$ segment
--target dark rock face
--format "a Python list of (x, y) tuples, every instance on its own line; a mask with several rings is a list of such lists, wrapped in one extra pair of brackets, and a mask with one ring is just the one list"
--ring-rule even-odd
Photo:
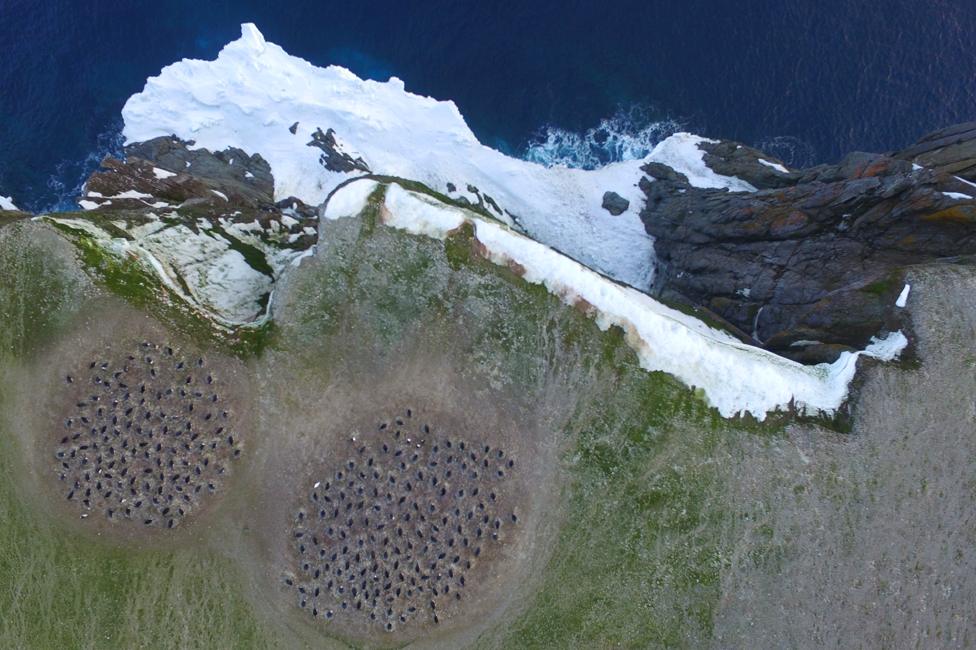
[(976, 182), (976, 122), (970, 122), (946, 128), (923, 137), (917, 144), (892, 155), (942, 172), (956, 175), (970, 181)]
[[(155, 257), (171, 281), (170, 288), (190, 305), (210, 316), (235, 324), (252, 322), (266, 315), (274, 285), (286, 268), (308, 253), (318, 241), (318, 209), (291, 197), (276, 202), (274, 181), (268, 164), (260, 155), (249, 155), (235, 147), (217, 152), (191, 148), (193, 143), (168, 136), (127, 147), (125, 160), (106, 157), (100, 170), (89, 177), (78, 203), (85, 212), (71, 216), (89, 223), (95, 230), (95, 238), (125, 238), (133, 248)], [(224, 273), (221, 264), (232, 264), (233, 274)], [(187, 241), (187, 249), (177, 249), (172, 243)]]
[(342, 152), (335, 137), (335, 131), (330, 128), (324, 134), (320, 128), (313, 134), (312, 139), (307, 146), (318, 148), (323, 152), (320, 158), (320, 163), (329, 171), (348, 173), (356, 170), (366, 173), (370, 173), (369, 167), (361, 157), (354, 158), (347, 153)]
[(722, 175), (738, 177), (758, 189), (770, 189), (786, 187), (795, 183), (799, 178), (799, 173), (787, 170), (781, 161), (758, 150), (730, 141), (721, 141), (717, 142), (703, 142), (698, 146), (704, 151), (703, 160), (714, 172)]
[[(258, 155), (250, 156), (241, 150), (233, 148), (214, 153), (204, 149), (189, 149), (192, 144), (172, 137), (162, 137), (127, 147), (125, 162), (109, 157), (102, 162), (102, 169), (91, 176), (86, 185), (86, 191), (100, 193), (106, 196), (116, 196), (127, 190), (148, 194), (159, 200), (181, 205), (191, 200), (194, 204), (216, 202), (217, 204), (231, 202), (252, 207), (273, 206), (274, 184), (269, 165)], [(124, 200), (116, 199), (111, 205), (125, 205)], [(219, 192), (228, 198), (227, 202), (213, 191)]]
[[(223, 218), (233, 222), (246, 223), (257, 222), (266, 228), (273, 221), (278, 223), (284, 232), (293, 233), (296, 238), (288, 247), (304, 250), (317, 243), (317, 234), (307, 234), (304, 228), (317, 226), (317, 209), (292, 197), (275, 202), (274, 183), (269, 164), (259, 155), (250, 155), (235, 147), (214, 153), (204, 149), (189, 149), (193, 143), (169, 136), (127, 146), (125, 160), (108, 157), (86, 183), (84, 201), (96, 205), (95, 212), (125, 213), (127, 219), (145, 213), (169, 214), (171, 218), (186, 218), (191, 225), (199, 217)], [(293, 225), (285, 225), (282, 220), (285, 211), (295, 219)]]
[(648, 164), (641, 185), (648, 199), (641, 216), (648, 233), (654, 236), (658, 267), (653, 290), (658, 296), (708, 309), (768, 349), (804, 362), (831, 361), (843, 350), (864, 347), (875, 334), (897, 326), (896, 299), (903, 286), (904, 269), (909, 265), (976, 254), (976, 189), (968, 182), (976, 169), (976, 123), (951, 128), (926, 137), (913, 147), (891, 154), (853, 153), (836, 164), (783, 172), (778, 160), (732, 142), (702, 143), (705, 163), (719, 174), (739, 176), (757, 188), (756, 192), (731, 193), (726, 190), (693, 188), (684, 176), (661, 164)]
[(626, 211), (630, 207), (630, 202), (611, 190), (604, 193), (602, 200), (602, 207), (612, 215), (617, 216)]

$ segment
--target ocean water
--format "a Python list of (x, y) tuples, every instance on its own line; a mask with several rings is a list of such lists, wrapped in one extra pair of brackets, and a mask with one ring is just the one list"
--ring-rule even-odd
[(721, 0), (531, 0), (389, 2), (174, 0), (0, 0), (0, 194), (12, 195), (20, 206), (34, 210), (69, 208), (81, 182), (106, 153), (119, 153), (122, 103), (163, 66), (184, 57), (213, 58), (225, 42), (238, 37), (240, 22), (255, 21), (268, 39), (319, 65), (342, 64), (361, 76), (384, 80), (395, 73), (411, 91), (455, 101), (481, 141), (511, 154), (543, 162), (589, 167), (640, 155), (677, 128), (758, 145), (796, 166), (834, 160), (850, 150), (883, 151), (905, 145), (930, 129), (976, 118), (976, 3), (972, 0), (820, 0), (756, 0), (734, 3)]

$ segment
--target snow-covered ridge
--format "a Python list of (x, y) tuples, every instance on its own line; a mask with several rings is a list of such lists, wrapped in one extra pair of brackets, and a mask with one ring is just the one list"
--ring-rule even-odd
[[(164, 68), (160, 75), (149, 79), (143, 91), (130, 98), (123, 109), (124, 135), (128, 143), (174, 134), (215, 152), (233, 146), (260, 155), (271, 164), (277, 199), (294, 196), (311, 205), (319, 205), (341, 182), (362, 174), (362, 170), (336, 171), (325, 168), (322, 149), (309, 145), (317, 131), (333, 129), (344, 153), (355, 152), (373, 173), (413, 179), (457, 199), (478, 200), (500, 220), (513, 224), (531, 236), (612, 277), (639, 288), (648, 288), (653, 276), (653, 243), (638, 217), (645, 198), (638, 185), (644, 161), (655, 160), (672, 166), (696, 185), (746, 191), (753, 189), (741, 180), (717, 175), (704, 165), (696, 136), (680, 133), (659, 144), (646, 159), (619, 162), (591, 171), (542, 165), (506, 156), (478, 142), (454, 103), (406, 93), (403, 82), (395, 77), (384, 83), (362, 80), (342, 67), (319, 68), (266, 41), (254, 25), (245, 24), (240, 39), (227, 45), (214, 61), (184, 60)], [(630, 202), (630, 209), (614, 218), (600, 206), (604, 192), (612, 190)]]
[[(649, 371), (662, 371), (673, 375), (687, 385), (701, 389), (709, 403), (725, 417), (747, 412), (761, 420), (770, 412), (794, 406), (802, 412), (832, 414), (846, 399), (859, 355), (885, 360), (895, 359), (908, 343), (900, 331), (874, 343), (861, 353), (844, 352), (836, 362), (808, 367), (746, 344), (687, 315), (670, 308), (633, 289), (614, 282), (571, 259), (503, 225), (487, 221), (471, 211), (458, 209), (391, 183), (386, 190), (383, 217), (384, 224), (418, 235), (444, 239), (468, 222), (489, 259), (500, 265), (522, 270), (525, 280), (542, 285), (569, 305), (586, 304), (603, 330), (616, 324), (625, 331), (628, 344), (636, 351), (642, 367)], [(338, 190), (326, 205), (325, 218), (332, 219), (354, 216), (362, 212), (377, 183), (358, 180)]]
[[(717, 174), (705, 164), (700, 137), (680, 132), (659, 143), (643, 160), (622, 161), (591, 170), (542, 165), (506, 156), (479, 143), (453, 103), (407, 93), (401, 80), (364, 81), (341, 67), (319, 68), (266, 41), (254, 25), (243, 25), (241, 38), (227, 45), (214, 61), (183, 60), (164, 69), (126, 103), (124, 135), (128, 143), (173, 135), (215, 152), (234, 146), (268, 161), (275, 181), (275, 198), (294, 196), (310, 205), (325, 204), (321, 212), (327, 220), (360, 214), (378, 181), (358, 178), (368, 174), (414, 180), (457, 201), (477, 204), (479, 211), (460, 209), (388, 182), (382, 214), (387, 225), (416, 234), (441, 239), (468, 222), (491, 261), (521, 270), (527, 281), (544, 285), (567, 303), (585, 305), (601, 327), (621, 326), (645, 370), (666, 372), (698, 389), (725, 417), (746, 411), (761, 419), (769, 412), (794, 406), (802, 411), (832, 413), (843, 403), (860, 354), (891, 360), (908, 342), (899, 331), (855, 354), (845, 353), (832, 365), (804, 366), (738, 341), (625, 285), (647, 289), (653, 277), (653, 242), (642, 225), (644, 163), (659, 162), (686, 176), (693, 186), (751, 193), (756, 188), (741, 179)], [(215, 282), (203, 275), (189, 293), (233, 291), (240, 300), (257, 294), (232, 285), (243, 277), (227, 271)], [(629, 209), (614, 217), (600, 205), (607, 190), (629, 201)], [(244, 314), (255, 306), (218, 305), (219, 296), (202, 293), (211, 312)], [(170, 272), (152, 250), (149, 262), (162, 276)], [(171, 252), (169, 265), (182, 264), (180, 252)]]

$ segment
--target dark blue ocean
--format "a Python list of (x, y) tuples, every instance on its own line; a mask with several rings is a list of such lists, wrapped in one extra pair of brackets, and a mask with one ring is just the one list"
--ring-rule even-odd
[(240, 22), (254, 21), (269, 40), (318, 65), (341, 64), (366, 77), (383, 80), (395, 74), (414, 92), (455, 100), (480, 140), (513, 155), (591, 166), (638, 151), (676, 127), (762, 146), (795, 165), (832, 160), (853, 149), (881, 151), (905, 145), (927, 130), (976, 117), (976, 0), (599, 0), (491, 0), (232, 2), (225, 0), (0, 0), (0, 194), (12, 195), (21, 207), (38, 210), (69, 206), (79, 184), (104, 154), (119, 150), (122, 103), (163, 66), (184, 57), (213, 58), (224, 43), (238, 37)]

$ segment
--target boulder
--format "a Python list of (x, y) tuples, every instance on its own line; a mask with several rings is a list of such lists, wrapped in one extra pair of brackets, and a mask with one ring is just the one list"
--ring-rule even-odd
[(629, 209), (630, 202), (616, 193), (611, 191), (604, 192), (602, 199), (602, 207), (612, 215), (617, 216)]

